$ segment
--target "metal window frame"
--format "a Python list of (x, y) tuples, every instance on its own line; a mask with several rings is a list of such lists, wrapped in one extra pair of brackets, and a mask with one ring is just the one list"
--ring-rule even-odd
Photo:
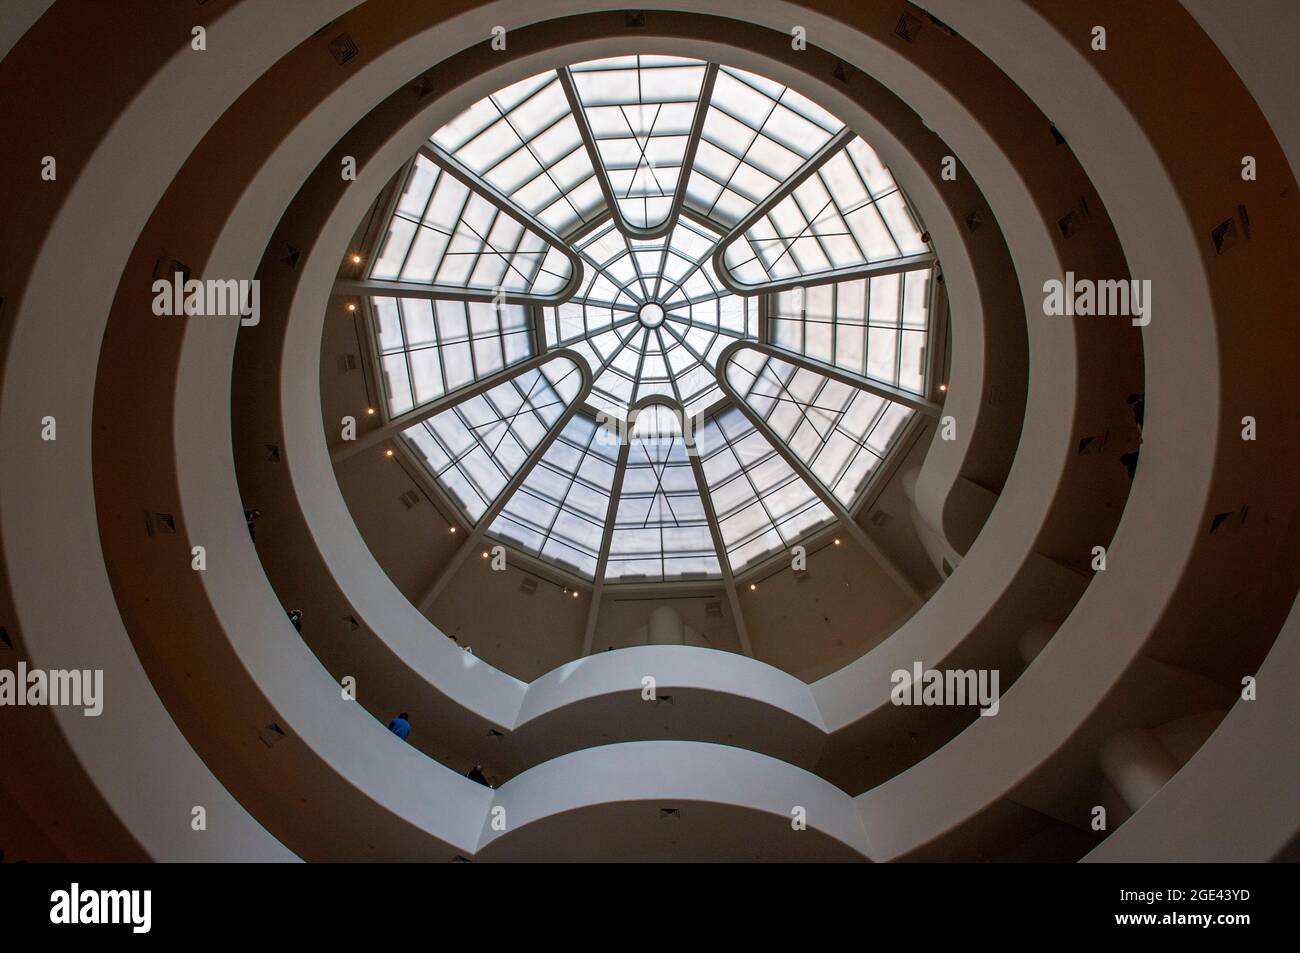
[[(624, 218), (603, 161), (570, 69), (566, 67), (557, 70), (561, 83), (615, 225), (628, 239), (645, 240), (661, 237), (671, 231), (684, 205), (687, 183), (692, 170), (719, 67), (715, 62), (704, 63), (705, 70), (692, 124), (669, 211), (663, 223), (649, 228), (634, 226)], [(643, 54), (634, 54), (638, 56), (637, 72), (642, 69), (638, 59)], [(644, 157), (645, 146), (639, 146)]]
[[(837, 524), (884, 566), (896, 583), (913, 597), (918, 597), (912, 585), (878, 548), (853, 516), (878, 489), (879, 479), (891, 462), (895, 469), (904, 444), (910, 445), (926, 424), (926, 419), (939, 416), (941, 403), (773, 346), (770, 342), (771, 294), (794, 287), (820, 285), (879, 275), (933, 269), (927, 329), (926, 393), (933, 396), (945, 336), (935, 332), (940, 319), (938, 303), (946, 299), (933, 252), (836, 270), (787, 281), (745, 285), (735, 282), (722, 260), (726, 248), (788, 196), (835, 155), (844, 150), (857, 134), (842, 126), (780, 186), (756, 204), (735, 226), (728, 226), (686, 204), (686, 193), (694, 167), (720, 66), (708, 62), (669, 215), (664, 223), (652, 229), (631, 228), (623, 219), (568, 68), (556, 70), (556, 79), (565, 95), (607, 206), (585, 216), (570, 203), (578, 221), (561, 236), (494, 188), (484, 177), (501, 162), (506, 161), (547, 130), (525, 138), (509, 121), (509, 113), (496, 106), (498, 117), (508, 123), (521, 143), (480, 176), (430, 139), (418, 152), (495, 207), (497, 215), (505, 214), (564, 254), (573, 266), (571, 278), (561, 293), (544, 296), (522, 294), (498, 295), (491, 292), (410, 282), (347, 278), (337, 280), (333, 294), (362, 299), (362, 315), (369, 330), (365, 350), (375, 374), (376, 390), (381, 390), (382, 424), (332, 452), (336, 464), (356, 454), (390, 441), (404, 453), (410, 453), (404, 440), (393, 440), (402, 432), (557, 357), (566, 355), (583, 374), (583, 387), (499, 494), (493, 499), (477, 522), (470, 524), (426, 467), (418, 467), (439, 500), (473, 529), (417, 603), (426, 612), (473, 552), (488, 538), (511, 547), (513, 559), (538, 575), (572, 580), (576, 586), (591, 586), (593, 595), (584, 631), (583, 652), (590, 653), (602, 599), (607, 590), (621, 594), (683, 592), (716, 594), (721, 588), (729, 600), (743, 651), (752, 654), (738, 595), (738, 578), (749, 579), (768, 572), (786, 557), (777, 551), (755, 561), (738, 577), (733, 568), (699, 456), (691, 451), (688, 455), (723, 578), (719, 579), (605, 581), (609, 554), (630, 453), (631, 435), (619, 448), (594, 579), (563, 566), (549, 563), (488, 532), (492, 524), (523, 485), (574, 416), (582, 412), (598, 420), (602, 412), (588, 400), (600, 378), (609, 371), (626, 348), (640, 347), (626, 418), (634, 418), (636, 410), (657, 403), (672, 407), (677, 414), (685, 415), (685, 404), (699, 399), (708, 389), (683, 399), (679, 382), (669, 363), (666, 370), (672, 397), (660, 394), (645, 396), (640, 393), (649, 337), (636, 332), (623, 338), (605, 357), (599, 357), (599, 367), (592, 367), (583, 355), (558, 340), (548, 345), (547, 308), (554, 308), (557, 322), (559, 306), (581, 297), (582, 290), (622, 254), (631, 255), (635, 276), (629, 284), (641, 282), (645, 299), (661, 302), (681, 289), (688, 306), (736, 295), (744, 300), (745, 328), (739, 334), (721, 324), (695, 323), (694, 318), (675, 319), (672, 328), (666, 322), (653, 330), (658, 348), (666, 355), (671, 348), (682, 347), (699, 366), (709, 368), (709, 361), (686, 339), (686, 333), (697, 327), (714, 335), (707, 350), (712, 351), (719, 334), (733, 338), (718, 354), (715, 365), (710, 368), (719, 396), (695, 417), (708, 421), (734, 406), (830, 512), (837, 522), (793, 537), (786, 546), (829, 537)], [(916, 410), (851, 505), (844, 507), (834, 495), (746, 403), (726, 379), (727, 368), (739, 348), (754, 348), (772, 357)], [(530, 321), (533, 352), (530, 356), (397, 417), (390, 416), (371, 296), (442, 299), (464, 302), (496, 300), (526, 306)], [(692, 266), (669, 287), (663, 273), (668, 254), (673, 253), (672, 234), (679, 222), (687, 222), (716, 234), (713, 248), (698, 259), (686, 255)], [(627, 250), (602, 265), (577, 248), (608, 222), (622, 236)], [(417, 158), (413, 157), (394, 177), (384, 216), (367, 249), (370, 263), (382, 244)], [(631, 242), (649, 241), (663, 238), (658, 273), (647, 277), (656, 282), (654, 294), (650, 294)], [(594, 335), (617, 330), (637, 321), (636, 312), (597, 302), (598, 306), (611, 308), (611, 324), (592, 329), (584, 318), (584, 331), (580, 339), (589, 341)], [(712, 294), (691, 299), (683, 287), (709, 261), (719, 286)], [(770, 111), (757, 128), (742, 120), (755, 134), (745, 153), (762, 137)], [(415, 383), (410, 378), (409, 349), (405, 341), (405, 322), (399, 322), (413, 400)], [(756, 301), (757, 337), (750, 337), (750, 301)], [(895, 184), (915, 222), (921, 222), (903, 189)], [(541, 85), (512, 110), (549, 87), (550, 83)], [(549, 174), (549, 167), (533, 154), (543, 174)], [(567, 201), (570, 193), (555, 184), (556, 191)], [(780, 533), (780, 525), (767, 513), (770, 524)], [(491, 123), (470, 137), (469, 142), (491, 127)], [(746, 160), (741, 154), (732, 178)], [(564, 505), (563, 499), (557, 505), (557, 516)], [(774, 99), (772, 109), (777, 108), (781, 99)], [(499, 320), (496, 334), (502, 335)]]

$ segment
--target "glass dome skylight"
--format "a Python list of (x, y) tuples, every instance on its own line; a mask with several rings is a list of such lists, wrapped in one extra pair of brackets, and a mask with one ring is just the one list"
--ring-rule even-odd
[(695, 579), (732, 581), (829, 526), (850, 523), (874, 476), (918, 414), (935, 412), (928, 398), (934, 255), (901, 189), (874, 151), (833, 116), (789, 88), (747, 71), (678, 57), (637, 55), (583, 63), (524, 79), (480, 101), (433, 134), (406, 169), (364, 279), (346, 284), (367, 315), (385, 399), (383, 434), (399, 438), (426, 470), (433, 490), (470, 530), (470, 547), (487, 537), (584, 580), (612, 583)]

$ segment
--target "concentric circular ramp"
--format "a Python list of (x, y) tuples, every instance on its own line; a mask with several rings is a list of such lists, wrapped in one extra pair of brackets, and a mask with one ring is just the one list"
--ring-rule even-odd
[[(122, 9), (28, 2), (0, 36), (3, 127), (25, 130), (0, 157), (11, 224), (0, 241), (2, 666), (103, 671), (104, 711), (5, 705), (4, 837), (32, 859), (280, 860), (413, 859), (1281, 859), (1295, 853), (1295, 810), (1239, 810), (1294, 788), (1299, 718), (1279, 685), (1295, 674), (1297, 419), (1288, 387), (1295, 362), (1296, 124), (1271, 42), (1198, 0), (1070, 8), (1028, 0), (912, 6), (760, 3), (627, 13), (577, 0), (524, 9), (501, 4), (254, 0), (158, 12), (145, 29)], [(255, 311), (225, 316), (159, 316), (154, 281), (177, 274), (206, 283), (258, 279)], [(896, 705), (896, 673), (916, 667), (999, 675), (998, 705)], [(553, 181), (565, 155), (588, 164), (557, 187), (574, 216), (557, 214), (473, 143), (487, 129), (508, 127)], [(1082, 279), (1148, 288), (1148, 315), (1045, 314), (1048, 281)], [(898, 285), (895, 334), (924, 333), (927, 359), (880, 346), (868, 308)], [(545, 490), (582, 459), (611, 476), (604, 496)], [(754, 119), (761, 97), (810, 123), (802, 138)], [(785, 147), (743, 170), (742, 126)], [(819, 315), (841, 341), (858, 325), (865, 345), (818, 350)], [(928, 275), (926, 309), (908, 312), (907, 284)], [(383, 729), (398, 710), (413, 716), (409, 743)], [(456, 216), (435, 200), (442, 181), (464, 199)], [(900, 407), (897, 431), (871, 442), (889, 407)], [(1095, 23), (1113, 24), (1104, 55), (1090, 49)], [(523, 124), (548, 94), (553, 126)], [(727, 498), (726, 481), (744, 475), (750, 495)], [(558, 515), (591, 517), (584, 538)], [(495, 790), (463, 777), (481, 764)], [(857, 201), (837, 168), (860, 175)], [(774, 533), (745, 518), (756, 503)]]

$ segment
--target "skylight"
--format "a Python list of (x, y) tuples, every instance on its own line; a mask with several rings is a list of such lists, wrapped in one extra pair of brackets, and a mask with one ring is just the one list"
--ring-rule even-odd
[(493, 536), (516, 545), (533, 556), (560, 563), (589, 578), (595, 576), (619, 454), (616, 445), (599, 439), (600, 429), (593, 418), (577, 414), (568, 424), (489, 529)]
[(778, 282), (801, 282), (877, 263), (899, 261), (910, 256), (927, 255), (928, 247), (894, 180), (873, 151), (859, 138), (853, 138), (750, 225), (737, 239), (725, 245), (724, 264), (736, 283), (747, 288)]
[(381, 364), (389, 387), (388, 404), (390, 416), (397, 416), (519, 362), (533, 354), (532, 327), (526, 308), (516, 305), (494, 306), (488, 302), (437, 300), (418, 298), (374, 297), (371, 302)]
[(743, 349), (734, 355), (726, 367), (726, 378), (746, 405), (763, 420), (774, 437), (784, 443), (825, 488), (832, 492), (846, 508), (853, 504), (877, 465), (912, 414), (911, 409), (818, 372), (754, 350)]
[(921, 270), (784, 291), (772, 295), (768, 303), (769, 340), (777, 347), (919, 395), (924, 393), (930, 315), (931, 271)]
[[(719, 398), (714, 371), (718, 353), (727, 342), (758, 336), (758, 301), (732, 295), (718, 280), (709, 258), (723, 235), (708, 226), (681, 218), (665, 237), (647, 240), (627, 238), (610, 219), (574, 245), (587, 268), (583, 286), (569, 302), (543, 310), (547, 344), (572, 347), (589, 360), (595, 377), (591, 402), (601, 410), (624, 417), (633, 403), (653, 395), (672, 397), (694, 414)], [(659, 307), (664, 317), (653, 325), (641, 319), (641, 309), (647, 305)]]
[(680, 417), (666, 406), (652, 404), (638, 415), (632, 433), (610, 548), (606, 578), (613, 580), (628, 577), (657, 580), (686, 577), (719, 578), (721, 572), (700, 493), (684, 439)]
[(558, 357), (535, 369), (526, 370), (502, 383), (404, 431), (402, 435), (423, 457), (430, 471), (453, 498), (471, 523), (476, 523), (550, 431), (579, 392), (581, 384), (578, 368), (568, 358)]
[(672, 57), (637, 55), (592, 61), (569, 67), (575, 96), (581, 107), (580, 123), (584, 123), (594, 143), (599, 163), (623, 223), (634, 230), (651, 230), (666, 224), (672, 212), (706, 75), (706, 63)]
[(748, 71), (675, 57), (636, 55), (586, 62), (524, 79), (474, 104), (432, 136), (404, 173), (391, 214), (361, 288), (389, 425), (429, 474), (434, 492), (475, 534), (578, 579), (628, 585), (687, 581), (730, 586), (853, 512), (928, 395), (933, 252), (901, 189), (870, 146), (801, 94)]
[(385, 244), (370, 273), (372, 278), (433, 285), (449, 289), (551, 296), (560, 292), (573, 274), (573, 264), (562, 251), (525, 225), (526, 220), (471, 189), (421, 154), (409, 173), (406, 187), (395, 211)]

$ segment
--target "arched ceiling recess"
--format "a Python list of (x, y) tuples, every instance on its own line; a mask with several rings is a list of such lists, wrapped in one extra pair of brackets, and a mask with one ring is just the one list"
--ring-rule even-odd
[[(848, 523), (880, 465), (899, 445), (917, 409), (932, 414), (934, 255), (920, 220), (877, 152), (830, 112), (788, 87), (749, 70), (678, 56), (632, 53), (546, 70), (496, 90), (436, 130), (406, 167), (382, 228), (365, 251), (365, 278), (344, 283), (364, 304), (386, 416), (454, 511), (477, 535), (506, 544), (588, 582), (730, 579), (840, 519)], [(559, 347), (580, 356), (594, 379), (575, 413), (561, 421), (559, 410), (576, 398), (558, 395), (544, 358)], [(731, 344), (762, 341), (786, 357), (746, 350), (724, 370), (718, 359)], [(677, 407), (675, 416), (654, 403), (633, 422), (632, 408), (658, 398)], [(528, 452), (546, 437), (550, 446), (533, 460)]]

